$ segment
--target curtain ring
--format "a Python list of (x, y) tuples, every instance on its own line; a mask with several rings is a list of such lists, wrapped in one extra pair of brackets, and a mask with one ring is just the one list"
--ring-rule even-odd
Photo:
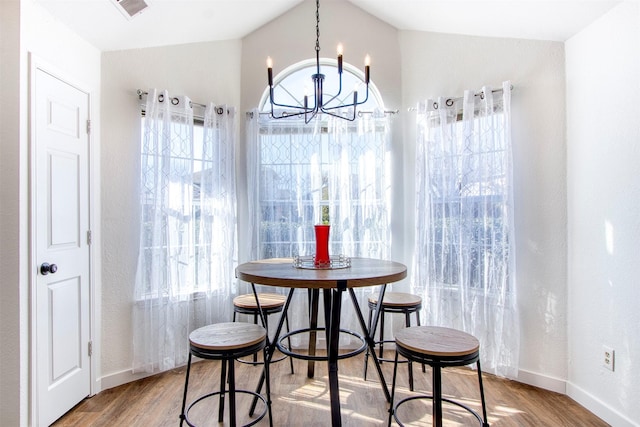
[(446, 101), (446, 105), (449, 107), (453, 106), (454, 104), (454, 100), (452, 98), (448, 98)]
[(433, 107), (436, 111), (439, 107), (438, 102), (434, 101), (433, 103)]
[(160, 94), (158, 97), (158, 101), (160, 102), (164, 102), (164, 94)]
[(216, 107), (216, 110), (215, 110), (218, 115), (222, 115), (224, 113), (224, 109), (221, 107)]
[(179, 99), (176, 97), (172, 98), (171, 97), (171, 101), (172, 105), (178, 105), (179, 103)]

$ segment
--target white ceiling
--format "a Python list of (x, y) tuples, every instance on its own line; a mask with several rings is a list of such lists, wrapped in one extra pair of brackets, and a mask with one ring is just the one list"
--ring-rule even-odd
[[(146, 0), (149, 7), (131, 19), (124, 16), (112, 0), (34, 0), (57, 18), (86, 40), (103, 51), (241, 38), (298, 4), (304, 0)], [(605, 13), (620, 1), (612, 0), (322, 0), (327, 1), (348, 1), (400, 30), (415, 30), (485, 36), (565, 41)]]

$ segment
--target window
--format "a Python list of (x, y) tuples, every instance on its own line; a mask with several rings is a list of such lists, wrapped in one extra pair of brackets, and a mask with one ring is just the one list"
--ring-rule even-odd
[[(257, 258), (290, 257), (314, 254), (314, 224), (327, 223), (331, 224), (330, 251), (331, 255), (366, 256), (388, 259), (389, 251), (390, 179), (388, 143), (389, 129), (388, 119), (379, 111), (384, 108), (374, 84), (370, 86), (369, 100), (358, 111), (366, 111), (354, 122), (324, 117), (314, 120), (306, 125), (299, 119), (269, 119), (266, 114), (258, 121), (254, 137), (256, 156), (257, 184), (253, 191), (256, 208), (253, 214), (257, 232), (255, 234)], [(283, 77), (275, 79), (274, 95), (278, 103), (294, 103), (292, 94), (304, 93), (304, 84), (315, 71), (315, 62), (305, 62), (286, 70)], [(325, 91), (337, 90), (335, 66), (324, 63)], [(344, 66), (343, 87), (355, 87), (363, 82), (352, 67)], [(262, 99), (261, 110), (264, 114), (271, 110), (267, 95)], [(351, 96), (351, 89), (345, 96)]]
[[(436, 129), (450, 128), (427, 143), (428, 156), (427, 160), (429, 205), (428, 243), (430, 258), (429, 274), (433, 281), (445, 287), (462, 283), (469, 288), (491, 293), (500, 281), (494, 279), (507, 277), (510, 242), (510, 225), (508, 221), (510, 209), (508, 181), (509, 171), (508, 153), (500, 134), (501, 124), (504, 118), (502, 110), (494, 111), (487, 117), (476, 109), (472, 117), (463, 119), (461, 112), (451, 112), (445, 121), (450, 122), (445, 125), (441, 124), (442, 116), (435, 115), (430, 117), (428, 127)], [(493, 138), (486, 138), (490, 134), (495, 134)], [(496, 106), (502, 108), (499, 102)]]

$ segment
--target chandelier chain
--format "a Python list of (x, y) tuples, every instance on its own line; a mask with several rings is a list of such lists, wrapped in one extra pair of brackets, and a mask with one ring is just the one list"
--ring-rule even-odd
[(320, 38), (319, 21), (319, 0), (316, 0), (316, 44), (315, 49), (317, 53), (320, 51), (319, 36)]

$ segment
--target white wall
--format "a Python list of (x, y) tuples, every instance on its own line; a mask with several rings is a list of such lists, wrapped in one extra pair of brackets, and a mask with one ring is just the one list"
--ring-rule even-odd
[(5, 268), (0, 280), (1, 295), (0, 300), (0, 390), (0, 424), (19, 426), (21, 418), (26, 421), (27, 403), (20, 385), (27, 385), (26, 364), (21, 360), (29, 355), (21, 346), (26, 340), (24, 336), (25, 330), (19, 326), (25, 318), (24, 309), (26, 302), (24, 298), (26, 284), (25, 275), (20, 272), (25, 259), (21, 254), (21, 244), (27, 237), (20, 234), (21, 212), (25, 209), (21, 201), (20, 171), (24, 156), (20, 142), (21, 128), (20, 107), (21, 73), (20, 30), (20, 1), (0, 1), (0, 89), (4, 101), (0, 103), (0, 256)]
[[(207, 104), (211, 102), (238, 107), (240, 103), (240, 64), (241, 44), (239, 40), (106, 52), (102, 56), (102, 120), (104, 124), (102, 134), (103, 147), (101, 157), (104, 184), (102, 194), (103, 258), (102, 311), (102, 387), (106, 388), (131, 380), (132, 346), (132, 302), (139, 242), (139, 202), (140, 102), (136, 94), (137, 89), (167, 89), (171, 95), (188, 95), (193, 102)], [(243, 115), (239, 114), (238, 122), (242, 122)]]
[[(0, 424), (21, 426), (29, 423), (30, 380), (29, 375), (30, 335), (29, 314), (29, 271), (35, 270), (29, 263), (28, 243), (29, 207), (28, 119), (29, 103), (28, 92), (29, 70), (29, 54), (34, 55), (49, 65), (51, 70), (90, 91), (92, 115), (99, 116), (99, 73), (100, 52), (57, 22), (43, 9), (30, 0), (12, 0), (0, 2), (0, 25), (2, 29), (2, 76), (0, 90), (6, 100), (0, 118), (2, 125), (1, 179), (2, 201), (0, 224), (2, 244), (2, 257), (4, 268), (2, 290), (2, 311), (0, 318), (2, 325), (2, 381), (0, 385)], [(99, 148), (100, 138), (93, 134), (91, 143)]]
[[(638, 2), (628, 2), (619, 6), (566, 43), (567, 94), (568, 228), (569, 355), (568, 394), (614, 426), (640, 425), (640, 363), (640, 296), (638, 251), (640, 239), (640, 114), (640, 17)], [(603, 344), (615, 349), (615, 372), (603, 368)]]
[[(499, 88), (504, 80), (511, 80), (514, 87), (512, 94), (512, 133), (514, 164), (514, 184), (518, 304), (521, 315), (520, 381), (563, 392), (566, 375), (566, 241), (565, 148), (564, 49), (562, 43), (511, 39), (474, 37), (409, 31), (402, 31), (400, 35), (402, 62), (403, 106), (416, 106), (418, 101), (439, 96), (452, 97), (462, 96), (464, 89), (480, 90), (483, 85)], [(403, 113), (405, 126), (404, 146), (406, 242), (412, 242), (414, 226), (415, 113)]]

